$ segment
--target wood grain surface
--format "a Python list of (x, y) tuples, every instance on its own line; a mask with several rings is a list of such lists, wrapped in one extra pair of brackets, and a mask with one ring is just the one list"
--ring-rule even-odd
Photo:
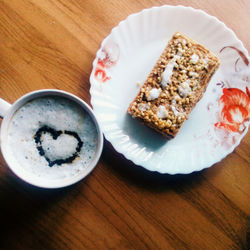
[[(36, 188), (22, 182), (12, 174), (0, 155), (0, 249), (248, 249), (249, 216), (250, 212), (249, 191), (250, 133), (248, 133), (233, 153), (229, 155), (221, 162), (206, 170), (188, 175), (169, 176), (149, 172), (140, 167), (134, 165), (116, 152), (109, 143), (105, 142), (104, 149), (101, 159), (93, 173), (81, 182), (68, 188), (57, 190), (47, 190)], [(95, 55), (102, 41), (117, 24), (131, 14), (146, 8), (166, 4), (190, 6), (201, 9), (217, 17), (233, 30), (249, 51), (250, 47), (250, 0), (170, 1), (142, 1), (122, 0), (118, 1), (90, 0), (0, 0), (0, 96), (11, 103), (29, 91), (44, 88), (63, 89), (77, 95), (89, 103), (90, 99), (89, 88), (89, 77)]]

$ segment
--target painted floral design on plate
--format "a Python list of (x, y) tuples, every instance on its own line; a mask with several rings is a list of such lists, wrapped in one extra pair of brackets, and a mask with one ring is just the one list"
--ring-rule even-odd
[[(237, 58), (234, 65), (235, 71), (227, 80), (221, 81), (215, 85), (223, 90), (218, 100), (218, 104), (211, 103), (207, 104), (207, 108), (210, 113), (210, 115), (215, 117), (214, 122), (208, 129), (207, 133), (206, 133), (199, 137), (199, 139), (209, 138), (210, 141), (214, 148), (221, 146), (227, 149), (233, 146), (237, 141), (245, 130), (249, 125), (250, 113), (250, 94), (249, 90), (250, 82), (250, 74), (249, 61), (242, 51), (232, 46), (226, 46), (221, 49), (220, 53), (227, 48), (237, 51), (240, 57)], [(242, 60), (244, 66), (238, 70), (237, 66), (239, 60)]]
[(242, 125), (244, 128), (244, 123), (249, 119), (250, 115), (250, 94), (248, 89), (246, 86), (246, 92), (245, 94), (242, 90), (235, 88), (224, 88), (223, 90), (223, 94), (219, 100), (219, 103), (221, 107), (221, 121), (214, 125), (218, 128), (223, 128), (233, 132), (239, 132), (243, 130)]
[(96, 79), (97, 80), (101, 83), (105, 83), (107, 81), (111, 79), (110, 70), (117, 62), (119, 59), (120, 52), (119, 47), (118, 45), (110, 40), (106, 42), (101, 50), (100, 54), (98, 56), (98, 60), (95, 68), (95, 72), (94, 75)]

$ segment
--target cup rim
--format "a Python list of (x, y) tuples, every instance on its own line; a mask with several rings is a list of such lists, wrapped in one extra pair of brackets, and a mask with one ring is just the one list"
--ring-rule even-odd
[[(103, 134), (100, 127), (98, 122), (91, 108), (87, 103), (77, 96), (73, 94), (63, 90), (51, 89), (42, 89), (27, 93), (15, 101), (7, 112), (2, 121), (0, 135), (0, 144), (3, 157), (9, 168), (15, 175), (24, 181), (34, 186), (51, 189), (64, 187), (72, 185), (76, 183), (86, 177), (96, 166), (101, 156), (102, 151), (103, 147)], [(34, 99), (46, 96), (61, 96), (73, 101), (81, 106), (88, 114), (94, 123), (97, 131), (97, 146), (94, 157), (90, 163), (82, 170), (78, 174), (74, 176), (60, 179), (52, 180), (48, 180), (44, 178), (39, 177), (32, 174), (28, 174), (26, 170), (22, 169), (19, 164), (15, 164), (15, 161), (7, 149), (7, 139), (8, 135), (7, 131), (14, 113), (20, 108), (28, 102)]]

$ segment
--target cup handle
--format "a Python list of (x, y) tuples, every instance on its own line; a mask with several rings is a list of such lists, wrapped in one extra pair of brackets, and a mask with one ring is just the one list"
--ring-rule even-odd
[(6, 113), (9, 109), (11, 106), (12, 105), (1, 98), (0, 99), (0, 118), (3, 118), (4, 117)]

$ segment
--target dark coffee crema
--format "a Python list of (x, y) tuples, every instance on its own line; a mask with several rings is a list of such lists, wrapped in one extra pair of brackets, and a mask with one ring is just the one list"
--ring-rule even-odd
[[(72, 163), (78, 156), (79, 158), (79, 152), (80, 152), (83, 145), (83, 143), (79, 136), (76, 132), (72, 131), (64, 130), (60, 130), (58, 131), (50, 127), (45, 125), (38, 129), (34, 136), (34, 138), (36, 145), (38, 151), (40, 155), (44, 157), (48, 163), (49, 167), (51, 167), (55, 165), (61, 165), (67, 163)], [(58, 159), (52, 160), (47, 156), (45, 151), (42, 145), (42, 136), (47, 133), (50, 134), (53, 139), (53, 140), (57, 140), (60, 135), (65, 134), (74, 137), (78, 142), (78, 143), (73, 154), (66, 158), (62, 159)]]

